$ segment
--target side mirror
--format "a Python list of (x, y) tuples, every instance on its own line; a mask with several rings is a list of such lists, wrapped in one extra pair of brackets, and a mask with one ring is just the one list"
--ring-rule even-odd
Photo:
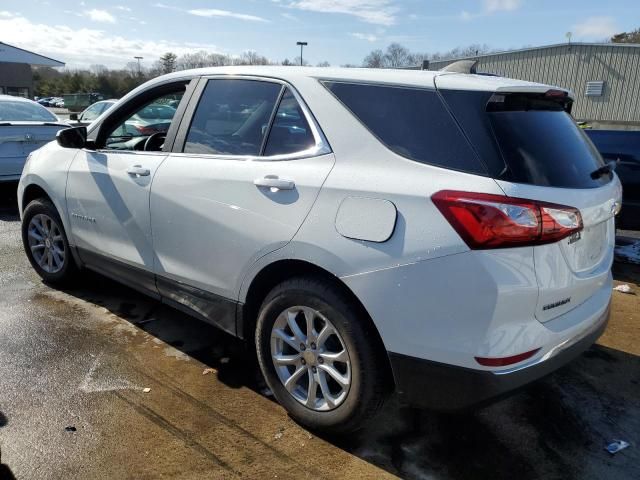
[(56, 139), (59, 145), (64, 148), (72, 148), (77, 149), (84, 148), (87, 142), (87, 128), (83, 126), (79, 127), (74, 127), (61, 130), (57, 132)]
[(78, 114), (76, 113), (71, 113), (69, 117), (70, 120), (74, 121), (78, 121)]

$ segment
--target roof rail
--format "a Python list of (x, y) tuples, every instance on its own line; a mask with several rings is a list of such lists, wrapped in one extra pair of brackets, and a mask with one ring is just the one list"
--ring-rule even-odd
[(444, 67), (439, 71), (448, 72), (460, 73), (471, 74), (476, 74), (477, 70), (478, 60), (471, 59), (473, 60), (460, 60), (452, 63)]

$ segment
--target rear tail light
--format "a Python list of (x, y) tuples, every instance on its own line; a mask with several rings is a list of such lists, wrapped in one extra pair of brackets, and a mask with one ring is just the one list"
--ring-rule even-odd
[(444, 190), (436, 193), (432, 197), (432, 201), (456, 231), (471, 249), (489, 249), (547, 244), (558, 241), (582, 230), (583, 225), (580, 213), (576, 208), (531, 200), (507, 197), (500, 195)]
[(519, 354), (508, 357), (475, 357), (475, 360), (481, 365), (489, 367), (497, 367), (513, 365), (513, 364), (521, 362), (534, 356), (538, 352), (541, 350), (538, 348), (533, 350)]

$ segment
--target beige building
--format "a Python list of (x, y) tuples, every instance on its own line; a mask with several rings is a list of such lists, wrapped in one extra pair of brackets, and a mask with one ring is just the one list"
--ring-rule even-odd
[[(640, 44), (605, 44), (571, 43), (524, 49), (478, 56), (477, 71), (568, 88), (574, 92), (575, 100), (572, 113), (577, 120), (586, 121), (596, 126), (619, 128), (640, 128)], [(430, 62), (429, 69), (438, 70), (459, 59)]]

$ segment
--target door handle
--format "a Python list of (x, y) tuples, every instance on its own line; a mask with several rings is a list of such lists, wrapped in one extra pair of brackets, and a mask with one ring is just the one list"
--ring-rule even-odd
[(149, 176), (150, 174), (150, 170), (146, 168), (144, 168), (140, 165), (135, 165), (126, 170), (129, 175), (130, 175), (138, 177), (145, 176)]
[(282, 190), (293, 190), (295, 187), (295, 182), (292, 180), (282, 179), (277, 176), (273, 175), (268, 175), (263, 178), (254, 180), (254, 185), (261, 187), (269, 188), (273, 191)]

